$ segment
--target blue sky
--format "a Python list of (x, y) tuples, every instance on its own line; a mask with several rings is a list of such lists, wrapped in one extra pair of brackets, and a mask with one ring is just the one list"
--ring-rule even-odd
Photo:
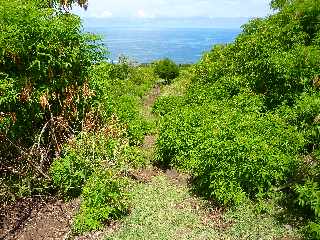
[(127, 17), (142, 18), (179, 18), (202, 17), (214, 18), (237, 17), (262, 17), (267, 15), (270, 13), (269, 0), (89, 0), (89, 6), (87, 11), (74, 7), (73, 12), (83, 17), (108, 18), (123, 18)]

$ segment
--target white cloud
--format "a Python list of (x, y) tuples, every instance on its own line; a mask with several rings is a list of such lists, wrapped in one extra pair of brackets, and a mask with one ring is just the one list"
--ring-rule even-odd
[(113, 16), (112, 12), (111, 12), (107, 10), (103, 11), (101, 15), (98, 17), (103, 18), (108, 18)]
[(139, 9), (137, 12), (137, 16), (140, 18), (155, 18), (155, 14), (149, 13), (148, 13), (144, 10), (143, 9)]
[(166, 17), (174, 17), (178, 18), (189, 17), (207, 17), (211, 16), (216, 17), (243, 17), (264, 16), (270, 13), (269, 2), (272, 0), (118, 0), (114, 1), (110, 0), (89, 0), (88, 10), (86, 11), (75, 8), (74, 12), (82, 16), (111, 17), (138, 17), (143, 18)]
[(146, 12), (145, 14), (144, 10), (140, 9), (140, 11), (139, 9), (137, 13), (138, 17), (139, 17), (143, 18), (146, 17)]

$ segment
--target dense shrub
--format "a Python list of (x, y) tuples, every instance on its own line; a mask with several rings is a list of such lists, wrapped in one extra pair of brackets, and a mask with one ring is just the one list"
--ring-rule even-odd
[[(0, 173), (7, 187), (18, 185), (22, 188), (30, 188), (28, 196), (37, 189), (43, 189), (36, 183), (42, 179), (49, 179), (46, 173), (54, 155), (59, 154), (63, 145), (76, 131), (81, 129), (83, 119), (90, 106), (90, 96), (87, 85), (88, 72), (92, 64), (101, 61), (105, 51), (96, 44), (97, 37), (89, 34), (82, 34), (80, 18), (72, 14), (48, 7), (48, 1), (18, 0), (9, 1), (1, 0), (0, 5), (0, 152), (1, 167), (7, 170)], [(16, 189), (8, 195), (15, 196)], [(27, 186), (22, 182), (28, 182)]]
[(77, 138), (73, 140), (63, 149), (63, 153), (61, 157), (55, 159), (51, 167), (50, 172), (52, 177), (53, 183), (67, 200), (80, 195), (84, 184), (93, 173), (102, 169), (113, 169), (113, 171), (122, 173), (124, 174), (131, 169), (143, 165), (143, 161), (141, 159), (141, 153), (133, 147), (129, 146), (129, 142), (126, 131), (125, 126), (119, 122), (116, 118), (113, 118), (107, 122), (106, 127), (103, 128), (94, 132), (82, 132)]
[[(310, 199), (312, 203), (307, 201), (304, 206), (314, 208), (313, 204), (317, 205), (316, 200), (318, 179), (317, 170), (310, 171), (308, 177), (313, 180), (313, 185), (306, 185), (302, 157), (312, 155), (315, 149), (319, 149), (319, 117), (320, 113), (318, 81), (320, 72), (319, 55), (319, 4), (316, 0), (292, 1), (273, 1), (273, 7), (279, 10), (275, 14), (264, 19), (253, 19), (243, 27), (243, 31), (232, 44), (215, 46), (210, 52), (206, 53), (195, 67), (195, 77), (183, 98), (165, 98), (156, 103), (154, 109), (163, 115), (158, 142), (158, 159), (161, 164), (174, 166), (190, 172), (194, 176), (195, 186), (201, 193), (214, 198), (219, 202), (225, 204), (242, 202), (244, 196), (252, 197), (265, 195), (271, 190), (296, 180), (296, 184), (287, 184), (291, 190), (299, 193), (300, 201)], [(315, 213), (311, 218), (317, 218)]]
[(115, 79), (125, 80), (129, 78), (130, 78), (134, 71), (135, 63), (127, 57), (125, 56), (120, 56), (116, 64), (112, 64), (111, 68), (109, 72), (110, 72), (109, 74), (110, 78)]
[(53, 163), (50, 170), (53, 182), (53, 183), (61, 192), (66, 199), (77, 197), (81, 194), (82, 188), (87, 179), (94, 173), (94, 171), (102, 167), (105, 168), (118, 164), (118, 158), (115, 158), (115, 152), (121, 143), (118, 139), (109, 138), (102, 133), (98, 134), (88, 133), (83, 133), (69, 145), (71, 146), (66, 146), (61, 157), (56, 159)]
[(92, 35), (81, 34), (81, 19), (71, 14), (67, 14), (51, 9), (41, 9), (35, 1), (1, 1), (0, 28), (1, 28), (0, 43), (1, 101), (1, 109), (4, 116), (14, 116), (14, 122), (7, 131), (6, 136), (14, 140), (18, 139), (26, 145), (33, 142), (34, 134), (38, 133), (46, 122), (55, 117), (62, 117), (70, 126), (74, 126), (81, 111), (76, 110), (84, 105), (85, 88), (83, 88), (89, 68), (93, 62), (97, 62), (102, 56), (98, 46), (93, 43), (97, 38)]
[[(215, 46), (209, 53), (205, 54), (195, 69), (199, 83), (220, 81), (222, 77), (232, 76), (240, 76), (246, 80), (248, 86), (254, 91), (265, 95), (265, 104), (268, 109), (272, 109), (282, 103), (293, 104), (295, 97), (303, 92), (309, 86), (312, 81), (319, 73), (319, 47), (315, 44), (311, 45), (316, 38), (319, 24), (315, 17), (319, 9), (319, 4), (315, 0), (294, 1), (279, 12), (265, 19), (255, 19), (251, 21), (243, 27), (243, 31), (236, 39), (234, 43), (224, 46)], [(309, 22), (305, 20), (310, 18)]]
[(172, 111), (177, 110), (182, 106), (183, 106), (183, 98), (179, 96), (169, 96), (165, 97), (161, 97), (157, 98), (156, 102), (154, 103), (152, 111), (155, 113), (160, 114), (158, 115), (162, 116)]
[(135, 147), (130, 146), (125, 127), (116, 119), (112, 118), (103, 129), (88, 132), (84, 132), (64, 147), (62, 156), (55, 159), (50, 169), (50, 172), (54, 186), (63, 197), (68, 200), (81, 196), (81, 206), (79, 211), (75, 218), (74, 229), (75, 233), (81, 233), (93, 230), (100, 229), (107, 220), (118, 218), (126, 213), (129, 205), (127, 188), (128, 182), (125, 177), (128, 173), (137, 167), (142, 167), (145, 163), (145, 159), (142, 152)]
[(158, 60), (154, 65), (154, 71), (158, 77), (162, 78), (162, 79), (166, 80), (167, 83), (170, 83), (171, 81), (179, 76), (180, 69), (179, 68), (172, 60), (168, 59)]
[[(151, 68), (133, 67), (124, 59), (117, 65), (102, 63), (105, 53), (104, 48), (96, 42), (100, 39), (92, 34), (83, 34), (80, 18), (66, 11), (74, 1), (26, 0), (0, 0), (0, 183), (0, 201), (5, 200), (42, 193), (46, 190), (57, 190), (67, 200), (78, 196), (82, 196), (82, 204), (75, 222), (75, 231), (80, 232), (100, 228), (105, 220), (121, 216), (127, 210), (127, 182), (123, 177), (134, 168), (146, 164), (141, 152), (135, 145), (140, 144), (148, 128), (140, 115), (141, 98), (151, 87), (156, 79)], [(81, 6), (85, 6), (86, 1), (77, 1)]]
[(259, 105), (261, 100), (257, 96), (239, 95), (230, 102), (225, 101), (217, 102), (211, 102), (211, 106), (205, 105), (191, 108), (187, 107), (177, 110), (166, 115), (161, 126), (161, 132), (158, 142), (158, 154), (160, 162), (164, 164), (169, 164), (182, 169), (191, 171), (195, 178), (197, 190), (225, 204), (239, 203), (245, 195), (253, 197), (260, 193), (268, 192), (271, 188), (285, 183), (289, 176), (293, 174), (298, 164), (297, 153), (304, 145), (303, 135), (296, 131), (294, 127), (290, 127), (277, 115), (259, 113)]

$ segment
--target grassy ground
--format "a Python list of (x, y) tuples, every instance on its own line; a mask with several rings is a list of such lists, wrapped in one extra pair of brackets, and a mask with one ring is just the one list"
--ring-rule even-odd
[(204, 200), (191, 194), (187, 185), (174, 182), (171, 176), (163, 173), (152, 178), (150, 182), (137, 184), (133, 190), (133, 202), (131, 214), (123, 220), (118, 230), (106, 236), (105, 240), (131, 240), (146, 239), (150, 240), (189, 239), (266, 239), (299, 239), (297, 232), (290, 226), (281, 224), (276, 220), (277, 215), (281, 210), (263, 214), (256, 212), (256, 205), (249, 203), (236, 209), (230, 209), (225, 212)]
[[(186, 179), (185, 175), (171, 171), (167, 171), (141, 170), (140, 175), (145, 171), (147, 177), (138, 177), (139, 180), (143, 180), (133, 186), (132, 193), (132, 209), (130, 214), (121, 222), (116, 230), (108, 233), (104, 240), (146, 239), (151, 240), (155, 239), (159, 240), (174, 239), (253, 239), (301, 239), (297, 230), (293, 224), (284, 223), (279, 221), (285, 210), (274, 204), (268, 204), (267, 211), (261, 211), (261, 204), (253, 203), (249, 201), (245, 204), (236, 208), (232, 208), (225, 210), (221, 209), (213, 204), (192, 194), (191, 189)], [(154, 150), (154, 143), (156, 139), (156, 127), (158, 123), (158, 118), (151, 114), (152, 104), (158, 96), (175, 96), (183, 94), (192, 78), (192, 74), (185, 70), (178, 79), (172, 84), (168, 86), (155, 87), (148, 96), (144, 97), (141, 112), (146, 119), (154, 122), (155, 129), (147, 136), (143, 147), (144, 151), (149, 152), (150, 159)]]
[(137, 185), (133, 192), (133, 209), (129, 217), (125, 219), (119, 231), (105, 239), (152, 239), (156, 240), (165, 239), (205, 239), (204, 236), (216, 236), (215, 232), (213, 229), (202, 224), (202, 220), (199, 212), (201, 201), (192, 197), (189, 193), (187, 186), (177, 186), (171, 182), (166, 176), (162, 175), (153, 178), (150, 183), (146, 184), (142, 183)]

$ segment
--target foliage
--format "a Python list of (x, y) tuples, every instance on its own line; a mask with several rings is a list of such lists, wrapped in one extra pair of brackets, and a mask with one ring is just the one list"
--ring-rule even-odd
[(101, 55), (98, 46), (93, 44), (97, 39), (94, 35), (83, 35), (80, 30), (80, 19), (74, 15), (61, 13), (52, 9), (39, 9), (36, 4), (31, 1), (20, 6), (20, 1), (2, 1), (1, 8), (6, 9), (1, 12), (0, 20), (1, 30), (1, 80), (2, 97), (1, 108), (4, 114), (10, 113), (15, 115), (15, 122), (8, 133), (11, 138), (15, 139), (19, 138), (32, 140), (34, 134), (50, 117), (60, 116), (68, 120), (75, 119), (79, 116), (74, 116), (79, 105), (84, 102), (82, 88), (90, 66), (94, 62), (99, 61)]
[(309, 180), (302, 185), (298, 185), (296, 190), (299, 195), (298, 197), (299, 205), (304, 206), (302, 207), (309, 206), (316, 216), (320, 216), (320, 189), (317, 182), (314, 182)]
[[(54, 186), (66, 200), (79, 196), (82, 198), (80, 210), (75, 219), (74, 230), (77, 233), (100, 229), (107, 220), (120, 217), (127, 212), (128, 205), (126, 181), (123, 177), (135, 168), (144, 166), (146, 162), (143, 152), (135, 145), (141, 142), (148, 128), (140, 115), (140, 104), (142, 96), (154, 84), (155, 78), (151, 69), (147, 67), (139, 67), (129, 66), (127, 62), (122, 62), (125, 67), (106, 63), (97, 64), (91, 68), (88, 81), (88, 88), (92, 96), (90, 100), (91, 111), (86, 114), (82, 126), (83, 132), (65, 146), (60, 157), (55, 159), (50, 170)], [(127, 75), (125, 78), (114, 76), (115, 68), (121, 76)]]
[(161, 97), (157, 99), (154, 105), (152, 110), (153, 112), (158, 114), (161, 116), (162, 116), (172, 111), (177, 110), (184, 104), (182, 104), (183, 98), (179, 96), (168, 96), (166, 97)]
[(83, 186), (86, 182), (96, 171), (100, 171), (100, 169), (113, 169), (113, 170), (124, 174), (131, 169), (144, 164), (140, 157), (141, 153), (129, 145), (129, 141), (126, 137), (127, 134), (124, 126), (115, 118), (113, 118), (108, 121), (105, 127), (98, 131), (81, 133), (78, 137), (71, 142), (64, 148), (62, 156), (55, 159), (55, 160), (51, 167), (51, 174), (53, 183), (59, 190), (66, 199), (74, 198), (81, 194)]
[[(253, 19), (243, 27), (243, 32), (236, 38), (235, 42), (227, 45), (218, 45), (204, 55), (199, 63), (194, 67), (195, 76), (184, 97), (170, 97), (159, 100), (153, 108), (163, 115), (158, 142), (158, 160), (161, 164), (174, 166), (192, 173), (196, 189), (203, 194), (212, 197), (220, 203), (228, 204), (244, 202), (245, 196), (252, 198), (266, 196), (271, 191), (289, 185), (292, 192), (294, 184), (288, 184), (290, 179), (298, 184), (296, 188), (307, 194), (299, 199), (315, 199), (308, 195), (317, 192), (315, 187), (309, 190), (299, 183), (305, 176), (302, 170), (301, 154), (308, 155), (319, 148), (319, 117), (320, 113), (318, 81), (320, 72), (319, 55), (319, 23), (318, 18), (320, 10), (318, 2), (313, 0), (273, 1), (273, 7), (279, 10), (265, 19)], [(318, 178), (311, 172), (313, 181), (318, 182)], [(309, 206), (313, 204), (307, 203), (303, 206)]]
[(178, 66), (171, 60), (167, 58), (166, 59), (160, 60), (154, 63), (154, 71), (157, 76), (165, 80), (166, 80), (167, 83), (170, 83), (171, 81), (179, 76), (180, 70)]
[(72, 7), (75, 3), (79, 6), (85, 9), (85, 11), (88, 7), (88, 0), (40, 0), (52, 7), (61, 7), (65, 10), (68, 10), (72, 8)]
[(107, 220), (118, 218), (126, 213), (129, 205), (128, 190), (128, 181), (124, 178), (129, 172), (136, 168), (144, 165), (144, 159), (141, 151), (129, 145), (129, 141), (126, 136), (126, 129), (117, 119), (112, 118), (104, 128), (90, 132), (84, 132), (71, 142), (66, 145), (63, 151), (63, 155), (55, 160), (51, 166), (50, 171), (53, 183), (56, 188), (66, 200), (80, 196), (82, 200), (80, 209), (75, 218), (74, 229), (75, 233), (80, 233), (100, 229)]
[(109, 72), (109, 76), (111, 79), (115, 79), (126, 80), (131, 77), (134, 72), (135, 63), (127, 57), (125, 56), (120, 56), (118, 60), (117, 64), (112, 64), (112, 68), (111, 66)]
[(161, 164), (169, 164), (192, 172), (195, 178), (197, 190), (211, 197), (224, 204), (239, 203), (243, 200), (244, 194), (253, 197), (260, 193), (264, 193), (272, 189), (272, 187), (284, 184), (288, 176), (292, 174), (297, 164), (297, 153), (304, 145), (303, 135), (299, 133), (292, 127), (288, 127), (284, 121), (278, 116), (273, 114), (259, 114), (259, 97), (247, 95), (237, 95), (230, 101), (210, 102), (211, 106), (207, 105), (194, 107), (187, 107), (171, 112), (165, 116), (161, 125), (161, 132), (158, 142), (158, 156)]
[(91, 176), (86, 183), (83, 189), (81, 206), (79, 212), (76, 216), (73, 228), (76, 233), (82, 233), (94, 230), (102, 229), (104, 223), (108, 220), (118, 218), (128, 212), (128, 184), (125, 179), (115, 175), (111, 170), (101, 170)]
[(47, 173), (52, 158), (60, 153), (63, 144), (82, 127), (82, 120), (89, 110), (91, 97), (87, 82), (88, 73), (92, 63), (98, 63), (104, 55), (104, 50), (97, 43), (98, 38), (94, 35), (82, 33), (80, 18), (70, 13), (65, 13), (54, 8), (49, 8), (46, 1), (22, 0), (15, 0), (11, 1), (1, 0), (0, 5), (0, 141), (1, 176), (13, 200), (19, 190), (10, 187), (15, 186), (28, 189), (25, 193), (29, 195), (41, 191), (48, 187), (40, 185), (50, 180)]
[(151, 68), (149, 67), (132, 67), (128, 66), (130, 73), (127, 79), (114, 78), (114, 71), (115, 65), (106, 63), (95, 66), (91, 73), (90, 82), (90, 88), (95, 91), (95, 96), (93, 105), (98, 109), (101, 114), (103, 119), (108, 119), (111, 114), (116, 114), (122, 122), (126, 123), (129, 138), (132, 144), (139, 144), (143, 141), (144, 134), (148, 131), (149, 127), (145, 120), (140, 115), (140, 105), (141, 99), (145, 92), (152, 87), (156, 80)]

